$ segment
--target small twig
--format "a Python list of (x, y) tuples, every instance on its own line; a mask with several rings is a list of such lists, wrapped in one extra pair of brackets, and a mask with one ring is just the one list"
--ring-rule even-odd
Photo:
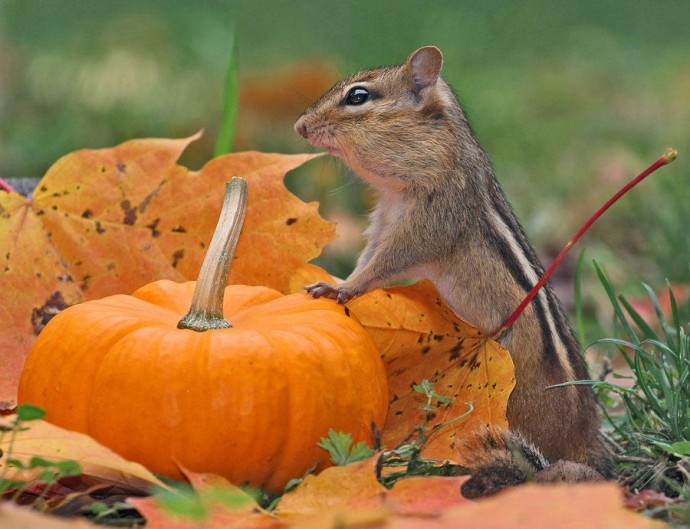
[(617, 462), (627, 462), (639, 464), (654, 465), (658, 462), (652, 458), (647, 458), (635, 456), (630, 456), (615, 454), (613, 456)]
[(599, 433), (600, 437), (614, 449), (619, 452), (621, 452), (624, 450), (622, 445), (621, 445), (617, 442), (608, 434), (606, 432), (600, 431)]
[(5, 180), (1, 177), (0, 178), (0, 189), (9, 193), (11, 193), (16, 192), (12, 186)]
[(677, 151), (673, 148), (669, 147), (659, 158), (616, 193), (587, 220), (568, 243), (563, 248), (546, 271), (526, 296), (520, 304), (501, 326), (490, 337), (495, 340), (499, 339), (512, 325), (515, 321), (522, 313), (546, 282), (572, 247), (597, 219), (612, 205), (622, 196), (633, 187), (661, 167), (670, 163), (677, 158)]

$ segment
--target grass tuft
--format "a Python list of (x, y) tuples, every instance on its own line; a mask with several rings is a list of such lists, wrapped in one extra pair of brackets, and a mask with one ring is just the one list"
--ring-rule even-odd
[[(651, 287), (643, 284), (654, 310), (654, 321), (646, 321), (626, 298), (617, 294), (604, 270), (595, 262), (596, 271), (607, 294), (615, 315), (615, 338), (600, 339), (592, 345), (604, 345), (609, 349), (607, 367), (601, 381), (591, 381), (602, 402), (606, 424), (606, 436), (615, 448), (618, 472), (622, 481), (634, 490), (651, 488), (672, 496), (680, 496), (690, 500), (690, 388), (690, 338), (688, 334), (688, 323), (683, 327), (681, 314), (669, 283), (671, 307), (669, 316), (665, 315), (657, 296)], [(685, 508), (685, 515), (690, 522), (690, 510)], [(614, 355), (619, 356), (618, 365), (614, 359)]]

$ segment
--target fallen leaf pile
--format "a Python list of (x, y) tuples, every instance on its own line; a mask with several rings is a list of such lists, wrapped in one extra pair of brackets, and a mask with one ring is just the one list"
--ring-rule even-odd
[[(306, 204), (287, 191), (282, 181), (286, 172), (312, 159), (314, 155), (285, 155), (250, 152), (220, 156), (195, 172), (177, 164), (182, 151), (198, 136), (180, 140), (132, 140), (111, 149), (77, 151), (59, 160), (38, 184), (31, 199), (14, 193), (0, 193), (0, 257), (3, 261), (0, 306), (4, 324), (0, 330), (0, 410), (11, 410), (16, 404), (17, 384), (23, 361), (36, 336), (50, 316), (69, 305), (117, 293), (128, 293), (158, 278), (185, 281), (196, 277), (220, 210), (225, 183), (233, 176), (244, 176), (249, 184), (249, 206), (229, 282), (272, 287), (286, 294), (317, 280), (333, 280), (326, 272), (309, 263), (334, 236), (334, 226), (320, 217), (315, 203)], [(308, 476), (270, 512), (259, 507), (252, 498), (220, 477), (185, 471), (203, 510), (201, 519), (186, 518), (160, 505), (160, 496), (130, 499), (153, 529), (213, 527), (275, 528), (382, 527), (392, 528), (457, 527), (473, 528), (606, 527), (644, 528), (658, 525), (625, 509), (622, 494), (614, 484), (553, 487), (527, 486), (475, 504), (461, 497), (458, 489), (466, 477), (405, 478), (388, 490), (376, 480), (378, 455), (364, 461)], [(384, 448), (397, 447), (429, 414), (420, 409), (426, 399), (412, 387), (428, 379), (437, 393), (453, 399), (437, 403), (429, 426), (454, 421), (430, 439), (423, 456), (440, 460), (464, 461), (458, 438), (487, 425), (506, 428), (506, 404), (515, 381), (509, 353), (457, 318), (443, 302), (429, 282), (375, 290), (350, 303), (349, 308), (366, 328), (381, 352), (388, 376), (390, 404), (388, 420), (381, 434)], [(134, 496), (162, 483), (142, 466), (125, 461), (89, 438), (37, 420), (15, 436), (0, 436), (0, 449), (25, 462), (35, 455), (49, 459), (70, 459), (82, 464), (83, 477), (128, 488)], [(57, 521), (0, 501), (0, 527), (82, 527), (85, 521)], [(6, 472), (6, 459), (0, 459), (0, 471)], [(13, 476), (31, 482), (32, 474)]]

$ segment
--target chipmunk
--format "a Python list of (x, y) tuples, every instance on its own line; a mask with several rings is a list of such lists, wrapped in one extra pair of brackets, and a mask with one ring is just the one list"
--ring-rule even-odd
[[(413, 52), (402, 65), (365, 70), (341, 80), (301, 114), (293, 128), (312, 144), (340, 158), (372, 187), (378, 196), (365, 235), (368, 241), (351, 275), (341, 284), (316, 283), (305, 287), (310, 296), (332, 298), (342, 303), (403, 275), (430, 279), (448, 305), (461, 317), (489, 336), (496, 332), (544, 272), (543, 268), (499, 185), (487, 156), (473, 135), (465, 115), (449, 85), (440, 76), (443, 59), (439, 48), (427, 45)], [(568, 460), (608, 473), (608, 456), (598, 436), (600, 421), (596, 399), (589, 386), (573, 385), (547, 390), (547, 386), (590, 377), (566, 316), (548, 283), (499, 341), (513, 355), (517, 383), (508, 403), (509, 438), (489, 431), (483, 437), (488, 454), (479, 455), (471, 494), (479, 495), (484, 480), (487, 493), (501, 487), (501, 476), (483, 479), (491, 471), (494, 451), (520, 447), (516, 456), (529, 469), (513, 468), (515, 476), (506, 478), (509, 484), (525, 480), (530, 471), (539, 471), (551, 461)], [(504, 456), (496, 465), (518, 467), (513, 456)]]

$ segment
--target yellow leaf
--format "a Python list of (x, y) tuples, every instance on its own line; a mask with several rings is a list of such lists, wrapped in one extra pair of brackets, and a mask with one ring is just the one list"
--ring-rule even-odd
[[(54, 462), (68, 460), (75, 461), (81, 465), (83, 474), (125, 486), (133, 492), (148, 493), (152, 486), (165, 487), (164, 483), (139, 464), (128, 461), (98, 443), (89, 436), (63, 429), (41, 420), (37, 420), (24, 425), (28, 428), (17, 432), (11, 447), (10, 443), (12, 435), (8, 433), (4, 435), (0, 443), (0, 449), (6, 456), (0, 460), (0, 473), (8, 456), (27, 464), (34, 455)], [(17, 478), (27, 482), (33, 480), (43, 469), (24, 470)], [(7, 416), (5, 422), (12, 422), (16, 416)], [(14, 469), (8, 469), (13, 476)]]
[(94, 525), (84, 520), (69, 520), (37, 512), (28, 508), (15, 505), (8, 502), (2, 502), (0, 505), (0, 527), (3, 529), (93, 529)]
[(388, 376), (390, 405), (387, 422), (383, 432), (383, 444), (390, 449), (402, 441), (422, 422), (424, 413), (420, 408), (426, 403), (425, 397), (412, 389), (413, 384), (419, 384), (425, 379), (432, 382), (437, 394), (452, 397), (452, 402), (437, 405), (431, 425), (453, 420), (469, 411), (468, 402), (472, 403), (473, 411), (466, 417), (451, 424), (440, 431), (429, 442), (423, 455), (432, 458), (462, 461), (463, 456), (456, 443), (456, 438), (468, 436), (487, 425), (507, 429), (506, 413), (508, 398), (514, 386), (514, 368), (509, 353), (495, 342), (482, 335), (478, 330), (459, 319), (441, 299), (431, 283), (423, 281), (413, 285), (374, 290), (351, 302), (348, 306), (372, 337), (382, 355)]

